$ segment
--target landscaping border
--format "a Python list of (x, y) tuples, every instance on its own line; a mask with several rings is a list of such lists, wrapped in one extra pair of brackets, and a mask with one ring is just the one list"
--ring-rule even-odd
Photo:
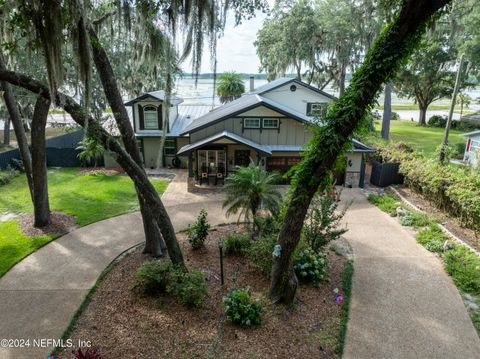
[[(442, 224), (438, 223), (438, 227), (447, 235), (454, 240), (460, 244), (465, 246), (479, 256), (480, 256), (480, 252), (458, 237)], [(396, 196), (403, 202), (408, 206), (421, 213), (427, 214), (427, 213), (412, 203), (407, 199), (403, 196), (400, 193), (397, 189), (392, 186), (387, 187), (393, 191)]]

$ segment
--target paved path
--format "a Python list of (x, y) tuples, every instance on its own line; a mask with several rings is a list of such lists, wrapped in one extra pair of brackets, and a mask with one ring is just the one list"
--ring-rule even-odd
[(349, 230), (345, 235), (353, 248), (354, 258), (354, 271), (352, 295), (344, 358), (348, 359), (399, 358), (454, 358), (469, 359), (480, 358), (480, 341), (454, 284), (445, 272), (439, 259), (416, 243), (412, 233), (402, 226), (398, 222), (369, 203), (361, 190), (344, 189), (342, 198), (355, 200), (345, 217)]
[[(99, 275), (113, 259), (126, 249), (144, 240), (141, 219), (137, 212), (112, 218), (80, 228), (50, 243), (26, 258), (16, 265), (0, 279), (0, 338), (29, 339), (32, 346), (32, 339), (59, 339), (68, 324), (72, 315), (79, 306), (88, 291), (94, 284)], [(208, 219), (211, 224), (218, 224), (227, 222), (221, 207), (222, 194), (197, 195), (186, 193), (186, 181), (184, 172), (178, 172), (177, 176), (167, 189), (162, 198), (176, 230), (181, 230), (194, 221), (200, 209), (205, 208), (208, 212)], [(0, 347), (0, 359), (46, 358), (52, 347), (50, 342), (46, 348), (9, 349)]]

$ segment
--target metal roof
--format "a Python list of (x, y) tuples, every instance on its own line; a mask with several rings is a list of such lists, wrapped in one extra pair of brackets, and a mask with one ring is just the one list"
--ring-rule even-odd
[(357, 152), (372, 153), (376, 151), (374, 149), (355, 139), (352, 139), (353, 148), (353, 152)]
[(255, 142), (233, 133), (225, 130), (209, 137), (201, 140), (194, 143), (183, 146), (177, 153), (177, 155), (183, 155), (188, 153), (196, 149), (205, 145), (219, 140), (225, 138), (229, 139), (233, 141), (247, 146), (267, 155), (272, 155), (268, 147), (269, 146), (263, 146)]
[[(125, 106), (131, 106), (135, 103), (139, 101), (145, 100), (149, 98), (153, 98), (155, 100), (159, 100), (163, 102), (165, 102), (166, 98), (166, 92), (163, 90), (157, 90), (159, 91), (155, 91), (149, 92), (129, 101), (125, 103)], [(184, 101), (182, 98), (172, 95), (170, 97), (170, 101), (171, 105), (178, 105)]]
[(233, 117), (254, 108), (261, 106), (265, 106), (286, 116), (302, 122), (311, 122), (312, 118), (278, 103), (270, 99), (254, 94), (256, 95), (251, 95), (243, 96), (222, 106), (219, 107), (200, 117), (189, 125), (182, 131), (182, 135), (199, 130), (228, 118)]

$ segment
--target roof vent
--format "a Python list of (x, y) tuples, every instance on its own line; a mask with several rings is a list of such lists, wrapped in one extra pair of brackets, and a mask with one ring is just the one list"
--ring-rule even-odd
[(290, 87), (290, 91), (295, 92), (297, 88), (296, 85), (292, 84)]

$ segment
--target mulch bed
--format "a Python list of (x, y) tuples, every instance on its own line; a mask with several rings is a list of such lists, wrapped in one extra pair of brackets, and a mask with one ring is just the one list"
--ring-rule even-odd
[(480, 239), (475, 234), (473, 230), (461, 226), (457, 219), (450, 216), (444, 212), (438, 209), (421, 195), (406, 187), (394, 187), (398, 192), (409, 201), (422, 210), (432, 215), (454, 234), (475, 249), (480, 250)]
[(34, 214), (22, 214), (18, 216), (18, 224), (21, 231), (24, 234), (31, 237), (50, 235), (63, 234), (67, 233), (73, 230), (76, 226), (75, 217), (62, 212), (52, 211), (51, 214), (52, 223), (50, 225), (40, 228), (34, 227)]
[[(70, 337), (74, 340), (89, 340), (100, 352), (103, 358), (319, 358), (336, 358), (338, 341), (341, 307), (335, 303), (334, 288), (341, 288), (342, 275), (347, 259), (330, 251), (328, 255), (330, 279), (319, 288), (303, 285), (298, 290), (298, 305), (291, 311), (284, 307), (270, 304), (267, 299), (269, 280), (250, 266), (247, 259), (242, 257), (226, 257), (224, 261), (226, 280), (223, 288), (220, 283), (220, 269), (218, 249), (218, 240), (223, 239), (228, 233), (245, 231), (242, 227), (235, 225), (215, 227), (210, 233), (205, 248), (197, 251), (191, 250), (184, 234), (178, 235), (188, 266), (206, 272), (210, 294), (205, 303), (200, 309), (187, 309), (170, 297), (151, 298), (139, 296), (132, 288), (137, 268), (147, 259), (138, 248), (118, 262), (101, 283), (76, 325)], [(254, 297), (261, 299), (263, 309), (262, 324), (257, 328), (242, 329), (228, 322), (223, 322), (222, 298), (229, 289), (250, 287)], [(70, 357), (71, 349), (62, 353), (64, 357)]]

